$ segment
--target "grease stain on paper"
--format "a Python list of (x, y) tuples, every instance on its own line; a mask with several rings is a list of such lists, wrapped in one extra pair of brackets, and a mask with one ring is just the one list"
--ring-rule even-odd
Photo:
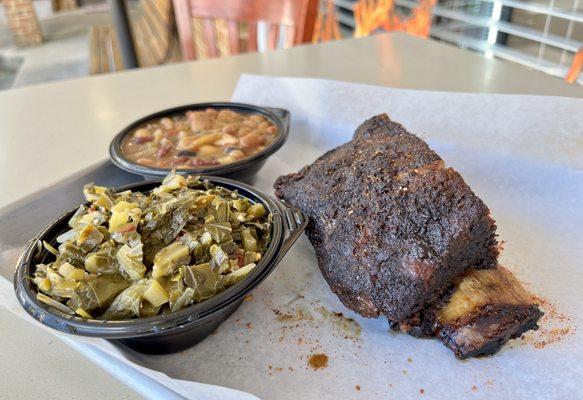
[(347, 317), (342, 314), (344, 313), (330, 311), (322, 306), (316, 307), (316, 311), (322, 315), (326, 320), (330, 322), (332, 326), (336, 328), (336, 331), (341, 333), (341, 335), (346, 339), (357, 340), (361, 337), (362, 330), (361, 326), (352, 318)]
[(316, 370), (325, 368), (328, 366), (328, 362), (329, 358), (326, 354), (320, 353), (316, 354), (313, 354), (309, 357), (308, 362), (309, 366)]

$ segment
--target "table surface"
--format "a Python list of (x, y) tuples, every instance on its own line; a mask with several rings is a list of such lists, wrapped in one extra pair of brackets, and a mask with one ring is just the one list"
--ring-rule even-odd
[[(411, 89), (495, 93), (529, 94), (583, 97), (583, 87), (567, 84), (556, 78), (512, 64), (488, 58), (444, 44), (415, 38), (397, 32), (362, 39), (296, 47), (292, 49), (174, 65), (78, 79), (0, 92), (0, 208), (48, 187), (82, 169), (98, 163), (106, 158), (109, 141), (117, 132), (137, 118), (152, 112), (178, 105), (215, 100), (229, 100), (240, 74), (245, 73), (322, 78)], [(4, 326), (0, 349), (5, 356), (0, 359), (0, 368), (5, 372), (0, 384), (0, 397), (23, 398), (42, 397), (47, 399), (78, 398), (82, 392), (85, 398), (138, 398), (137, 394), (47, 332), (29, 329), (30, 325), (0, 307), (0, 325)]]

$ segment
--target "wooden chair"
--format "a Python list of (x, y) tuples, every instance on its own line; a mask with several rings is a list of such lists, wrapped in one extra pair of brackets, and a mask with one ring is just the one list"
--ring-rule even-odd
[(19, 47), (25, 47), (38, 45), (43, 42), (43, 34), (32, 0), (5, 0), (0, 1), (3, 5), (7, 21), (16, 45)]
[(174, 8), (183, 57), (186, 60), (202, 59), (256, 51), (271, 50), (278, 48), (285, 48), (303, 43), (309, 43), (312, 39), (319, 1), (315, 0), (174, 0)]
[[(179, 60), (178, 50), (174, 30), (174, 16), (171, 0), (141, 0), (142, 14), (131, 19), (131, 23), (138, 61), (141, 67), (153, 66)], [(90, 31), (90, 74), (96, 74), (123, 70), (123, 65), (116, 33), (112, 26), (93, 26)]]
[(51, 0), (52, 8), (54, 12), (67, 11), (77, 9), (79, 5), (77, 0)]
[(334, 0), (325, 0), (325, 11), (321, 10), (317, 13), (317, 18), (315, 23), (314, 32), (312, 39), (312, 43), (328, 42), (329, 41), (342, 39), (342, 37), (338, 20), (336, 13), (336, 6)]

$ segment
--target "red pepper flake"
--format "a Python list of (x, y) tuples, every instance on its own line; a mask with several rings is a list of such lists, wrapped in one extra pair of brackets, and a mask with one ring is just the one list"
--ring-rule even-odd
[(122, 228), (117, 230), (118, 233), (122, 233), (131, 232), (136, 230), (136, 226), (132, 224), (128, 224), (127, 226), (122, 227)]
[(245, 325), (247, 329), (252, 329), (253, 326), (251, 322), (249, 322)]
[(477, 389), (478, 389), (476, 385), (473, 385), (472, 387), (472, 391), (477, 391)]
[(236, 256), (237, 260), (237, 264), (239, 268), (243, 267), (244, 261), (244, 255), (237, 253)]
[(358, 391), (362, 390), (361, 389), (361, 386), (359, 385), (355, 385), (355, 389)]
[(422, 396), (425, 392), (423, 388), (422, 387), (419, 391), (419, 392)]

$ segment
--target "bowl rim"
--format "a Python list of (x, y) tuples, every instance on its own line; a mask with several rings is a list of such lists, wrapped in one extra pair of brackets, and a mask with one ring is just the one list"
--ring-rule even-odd
[(206, 102), (204, 103), (195, 103), (173, 107), (148, 114), (134, 121), (121, 130), (112, 140), (109, 147), (109, 154), (113, 163), (120, 168), (131, 173), (154, 177), (162, 177), (168, 174), (173, 168), (163, 168), (144, 166), (126, 158), (121, 149), (121, 145), (125, 137), (140, 125), (150, 120), (187, 111), (210, 108), (229, 109), (245, 113), (258, 113), (263, 115), (276, 125), (278, 129), (277, 138), (272, 144), (260, 152), (248, 158), (228, 164), (208, 167), (194, 167), (190, 169), (176, 169), (176, 173), (183, 175), (222, 175), (241, 170), (270, 156), (282, 147), (287, 140), (289, 134), (290, 114), (288, 110), (282, 108), (266, 107), (243, 103), (233, 102)]
[[(285, 239), (285, 230), (290, 231), (286, 218), (288, 208), (279, 201), (246, 184), (222, 177), (199, 175), (202, 180), (207, 180), (216, 185), (238, 190), (240, 194), (255, 202), (261, 202), (273, 216), (272, 225), (272, 239), (265, 254), (251, 273), (244, 279), (211, 298), (178, 311), (152, 317), (115, 321), (108, 321), (82, 318), (78, 316), (67, 314), (40, 302), (35, 298), (38, 291), (34, 289), (30, 276), (35, 265), (46, 256), (47, 250), (43, 248), (41, 243), (51, 235), (51, 241), (56, 238), (54, 230), (63, 225), (78, 208), (78, 206), (60, 215), (43, 229), (26, 247), (17, 264), (13, 283), (18, 300), (26, 311), (34, 318), (44, 324), (61, 331), (86, 336), (114, 339), (133, 338), (154, 335), (200, 321), (209, 317), (237, 301), (250, 292), (270, 274), (283, 256), (281, 252)], [(162, 180), (151, 180), (115, 188), (116, 192), (131, 190), (147, 191), (158, 185)]]

